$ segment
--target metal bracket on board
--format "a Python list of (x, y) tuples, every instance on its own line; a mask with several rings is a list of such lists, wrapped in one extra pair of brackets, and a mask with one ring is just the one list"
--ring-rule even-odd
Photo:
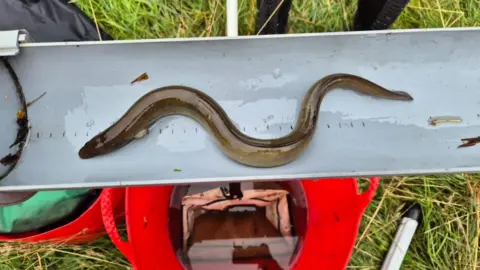
[(33, 40), (30, 36), (26, 30), (20, 29), (22, 30), (16, 30), (0, 31), (0, 56), (13, 56), (17, 55), (20, 51), (20, 43), (33, 42)]

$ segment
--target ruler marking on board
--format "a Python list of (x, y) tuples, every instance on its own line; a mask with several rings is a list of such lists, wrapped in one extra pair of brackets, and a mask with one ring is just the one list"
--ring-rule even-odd
[[(68, 137), (68, 134), (72, 134), (76, 137), (80, 134), (85, 134), (82, 136), (89, 137), (94, 136), (100, 133), (99, 131), (90, 131), (92, 127), (86, 128), (82, 128), (72, 131), (72, 129), (67, 130), (49, 130), (51, 129), (43, 130), (42, 128), (34, 127), (30, 130), (35, 134), (37, 139), (46, 138), (41, 134), (48, 134), (47, 137), (55, 139), (61, 137), (54, 134), (61, 134), (62, 138)], [(261, 129), (255, 125), (252, 129), (246, 126), (241, 126), (240, 129), (246, 134), (253, 136), (256, 134), (261, 134), (267, 131), (273, 131), (272, 138), (287, 135), (282, 126), (290, 127), (290, 131), (294, 129), (294, 123), (291, 124), (287, 123), (282, 123), (280, 124), (276, 124), (278, 131), (274, 129), (268, 124), (263, 125)], [(199, 124), (192, 124), (182, 125), (181, 123), (172, 128), (172, 125), (158, 128), (158, 134), (163, 135), (173, 134), (173, 135), (177, 134), (179, 129), (184, 134), (197, 134), (205, 131), (202, 126), (198, 127)], [(356, 128), (352, 121), (346, 121), (344, 122), (338, 122), (338, 125), (332, 125), (342, 130), (345, 127)], [(317, 129), (331, 129), (331, 123), (318, 126)], [(366, 128), (365, 122), (361, 120), (362, 128)], [(170, 130), (170, 133), (165, 133), (164, 130)], [(149, 130), (152, 131), (157, 128), (153, 128)]]

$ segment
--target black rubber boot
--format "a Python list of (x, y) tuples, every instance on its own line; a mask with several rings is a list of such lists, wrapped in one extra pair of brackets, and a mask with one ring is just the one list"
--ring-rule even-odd
[[(256, 32), (262, 35), (271, 34), (283, 34), (287, 32), (288, 18), (290, 9), (292, 4), (292, 0), (284, 0), (280, 7), (281, 0), (257, 0), (257, 7), (258, 11), (256, 23)], [(259, 33), (260, 29), (262, 31)]]
[(410, 0), (359, 0), (358, 5), (357, 11), (354, 18), (354, 30), (384, 30), (390, 28), (399, 16), (403, 10), (408, 4)]

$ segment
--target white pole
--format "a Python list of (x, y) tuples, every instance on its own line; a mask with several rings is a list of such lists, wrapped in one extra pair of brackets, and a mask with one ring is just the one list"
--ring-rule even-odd
[(237, 0), (227, 0), (227, 11), (226, 15), (227, 19), (227, 36), (238, 36), (238, 5)]

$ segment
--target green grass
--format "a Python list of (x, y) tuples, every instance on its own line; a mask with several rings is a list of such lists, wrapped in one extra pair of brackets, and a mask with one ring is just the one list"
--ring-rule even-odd
[(480, 201), (480, 180), (479, 176), (463, 175), (448, 175), (439, 177), (426, 176), (422, 177), (409, 177), (384, 180), (371, 204), (364, 215), (357, 243), (350, 262), (351, 268), (370, 269), (376, 269), (384, 257), (394, 236), (397, 224), (404, 210), (404, 205), (415, 201), (421, 205), (425, 219), (417, 231), (404, 262), (404, 269), (478, 269), (478, 261), (479, 213), (478, 205)]
[[(349, 268), (356, 269), (378, 269), (391, 243), (404, 205), (411, 202), (419, 202), (424, 212), (424, 221), (418, 230), (408, 252), (402, 269), (480, 269), (478, 254), (479, 249), (480, 199), (480, 177), (475, 175), (447, 175), (445, 176), (406, 177), (383, 179), (375, 197), (363, 217), (356, 245), (352, 255)], [(169, 0), (78, 0), (74, 2), (92, 18), (94, 13), (99, 26), (117, 39), (141, 39), (148, 38), (208, 36), (221, 36), (225, 34), (225, 0), (191, 0), (187, 1)], [(0, 269), (124, 269), (129, 267), (128, 263), (113, 246), (107, 238), (83, 246), (43, 246), (0, 244)], [(480, 22), (480, 0), (413, 0), (394, 25), (396, 29), (478, 26)], [(350, 29), (353, 15), (356, 9), (356, 1), (346, 0), (328, 0), (314, 1), (294, 0), (290, 18), (289, 33), (297, 33), (339, 31)], [(254, 35), (255, 14), (255, 0), (239, 0), (239, 34), (244, 35)]]
[[(168, 0), (103, 0), (99, 1), (79, 0), (74, 2), (92, 19), (94, 14), (100, 27), (109, 33), (116, 39), (135, 39), (173, 37), (197, 37), (220, 36), (225, 35), (225, 0), (192, 0), (188, 1)], [(431, 28), (465, 26), (480, 26), (480, 2), (476, 0), (413, 0), (395, 23), (393, 28)], [(352, 18), (356, 9), (357, 1), (347, 0), (322, 0), (318, 1), (294, 0), (290, 16), (289, 33), (325, 32), (338, 31), (351, 29)], [(239, 35), (254, 35), (256, 10), (255, 0), (238, 0), (239, 6)]]

